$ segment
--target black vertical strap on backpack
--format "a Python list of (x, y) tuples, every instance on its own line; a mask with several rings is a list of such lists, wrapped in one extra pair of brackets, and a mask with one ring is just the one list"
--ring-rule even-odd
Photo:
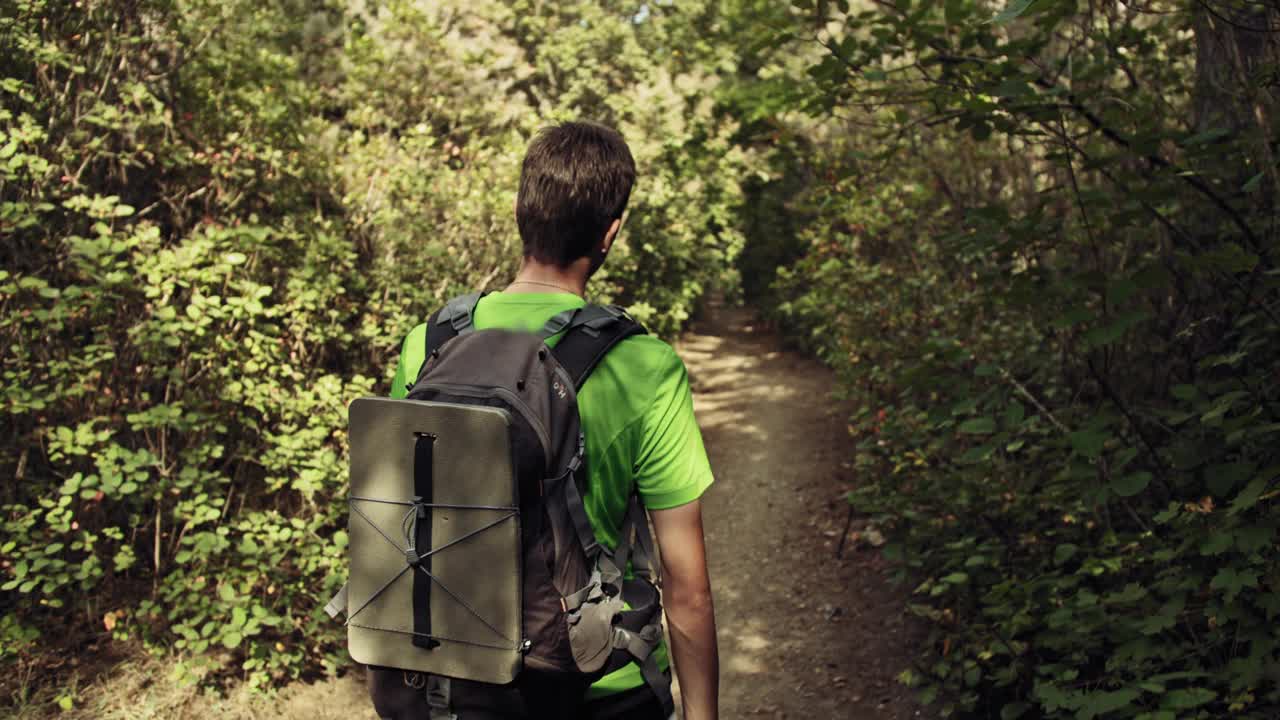
[[(435, 436), (427, 434), (417, 434), (415, 438), (414, 461), (414, 510), (413, 525), (409, 535), (412, 541), (407, 551), (407, 559), (410, 565), (420, 567), (425, 573), (415, 573), (413, 586), (414, 628), (411, 641), (415, 646), (429, 650), (441, 645), (432, 635), (430, 594), (432, 589), (430, 580), (431, 558), (429, 554), (424, 557), (421, 549), (427, 549), (431, 547), (432, 531), (431, 513), (426, 508), (433, 502), (434, 490), (433, 460)], [(419, 581), (422, 574), (427, 576), (426, 581)]]
[[(646, 334), (646, 330), (623, 310), (616, 306), (589, 305), (579, 309), (553, 317), (543, 331), (546, 336), (564, 331), (564, 336), (551, 351), (571, 377), (576, 391), (580, 391), (588, 376), (611, 349), (623, 340), (634, 335)], [(589, 477), (588, 460), (584, 456), (581, 469), (574, 474), (580, 496), (586, 491), (583, 482)], [(585, 522), (585, 511), (575, 513), (575, 521)], [(625, 568), (619, 568), (619, 572), (625, 572)], [(571, 506), (572, 511), (581, 510)], [(562, 331), (556, 326), (564, 326)]]
[[(432, 637), (431, 606), (432, 579), (430, 573), (430, 555), (422, 557), (423, 550), (429, 550), (431, 543), (431, 515), (426, 506), (433, 502), (433, 481), (434, 437), (420, 434), (415, 441), (414, 469), (415, 481), (415, 514), (409, 537), (413, 540), (406, 558), (412, 566), (420, 566), (423, 571), (413, 573), (413, 604), (414, 632), (411, 641), (416, 646), (429, 650), (439, 646), (440, 642)], [(473, 293), (454, 298), (443, 308), (428, 319), (426, 331), (427, 359), (448, 340), (472, 330), (476, 305), (485, 293)], [(419, 376), (429, 364), (424, 360)]]

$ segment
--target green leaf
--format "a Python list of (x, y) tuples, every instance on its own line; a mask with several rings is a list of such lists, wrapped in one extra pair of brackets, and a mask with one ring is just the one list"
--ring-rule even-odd
[(992, 18), (991, 22), (998, 24), (1005, 24), (1015, 19), (1025, 13), (1028, 9), (1036, 0), (1011, 0), (1003, 11)]
[(1089, 320), (1093, 317), (1093, 313), (1089, 310), (1085, 308), (1077, 308), (1067, 311), (1060, 316), (1053, 319), (1051, 322), (1054, 327), (1061, 329), (1065, 329)]
[(231, 627), (239, 629), (243, 627), (247, 620), (247, 614), (243, 608), (239, 606), (235, 606), (232, 610)]
[(1035, 94), (1030, 85), (1024, 80), (1013, 78), (1001, 82), (993, 91), (994, 94), (1000, 97), (1011, 99)]
[(1000, 715), (1000, 720), (1016, 720), (1021, 717), (1028, 711), (1032, 709), (1032, 705), (1025, 702), (1015, 702), (1006, 704), (1001, 708)]
[(965, 434), (990, 434), (996, 430), (996, 424), (994, 419), (990, 417), (981, 417), (967, 420), (959, 425), (958, 432)]
[(1181, 514), (1181, 507), (1178, 502), (1174, 501), (1169, 503), (1166, 509), (1153, 516), (1153, 520), (1158, 524), (1166, 524), (1176, 518)]
[(221, 642), (223, 646), (229, 649), (233, 649), (239, 646), (243, 639), (241, 633), (237, 631), (233, 631), (222, 635)]
[(1006, 426), (1010, 428), (1015, 428), (1021, 424), (1025, 418), (1025, 409), (1021, 403), (1013, 401), (1006, 411), (1003, 420)]
[(1127, 278), (1122, 278), (1108, 284), (1106, 292), (1107, 302), (1112, 308), (1117, 307), (1123, 304), (1131, 298), (1139, 289), (1138, 285), (1134, 280)]
[(1258, 189), (1265, 175), (1265, 171), (1258, 173), (1245, 182), (1241, 188), (1242, 192), (1251, 193)]
[(232, 602), (237, 598), (236, 593), (229, 583), (224, 583), (219, 586), (218, 591), (219, 597), (225, 602)]
[(1233, 543), (1233, 537), (1230, 532), (1222, 531), (1211, 534), (1207, 540), (1201, 545), (1200, 550), (1201, 555), (1210, 556), (1220, 555), (1230, 549)]
[(1071, 543), (1063, 543), (1056, 547), (1054, 553), (1054, 563), (1057, 565), (1062, 565), (1073, 557), (1078, 552), (1078, 546)]
[(1148, 591), (1140, 584), (1135, 582), (1129, 582), (1124, 588), (1117, 592), (1108, 594), (1104, 600), (1110, 604), (1123, 604), (1132, 603), (1142, 599), (1148, 595)]
[(1271, 547), (1272, 538), (1274, 534), (1274, 528), (1265, 526), (1253, 526), (1239, 529), (1236, 533), (1236, 545), (1240, 551), (1246, 553), (1261, 552)]
[(974, 463), (981, 462), (989, 458), (993, 453), (995, 449), (995, 445), (986, 444), (971, 448), (961, 455), (959, 459), (959, 463)]
[(1184, 142), (1185, 145), (1192, 146), (1206, 144), (1230, 135), (1232, 131), (1222, 128), (1210, 128), (1210, 129), (1197, 133), (1187, 138)]
[(1243, 273), (1252, 271), (1257, 265), (1260, 259), (1258, 255), (1247, 250), (1237, 243), (1231, 242), (1225, 242), (1206, 252), (1200, 254), (1195, 261), (1195, 265), (1207, 267), (1229, 273)]
[(1210, 584), (1210, 588), (1224, 591), (1226, 601), (1230, 602), (1245, 588), (1256, 588), (1258, 582), (1256, 573), (1251, 570), (1240, 571), (1233, 567), (1224, 567), (1218, 571)]
[(1140, 493), (1147, 487), (1152, 479), (1152, 475), (1150, 472), (1140, 471), (1113, 480), (1111, 484), (1111, 490), (1121, 497), (1131, 497)]
[(247, 262), (247, 257), (244, 253), (238, 252), (231, 252), (224, 255), (224, 260), (231, 265), (239, 265)]
[(1088, 347), (1095, 348), (1111, 344), (1122, 338), (1127, 330), (1148, 318), (1148, 313), (1141, 311), (1133, 311), (1117, 316), (1113, 322), (1107, 325), (1094, 328), (1085, 333), (1084, 339)]
[(941, 578), (941, 581), (945, 583), (955, 585), (964, 584), (969, 581), (969, 574), (961, 572), (955, 572), (947, 575)]
[(1141, 695), (1140, 690), (1128, 688), (1122, 690), (1110, 692), (1093, 692), (1087, 694), (1078, 717), (1094, 717), (1119, 710), (1128, 706)]
[(1087, 458), (1096, 459), (1101, 455), (1107, 436), (1100, 432), (1093, 430), (1082, 430), (1069, 433), (1069, 438), (1071, 445), (1075, 451)]
[(1216, 399), (1211, 409), (1201, 415), (1201, 422), (1209, 424), (1212, 424), (1224, 417), (1237, 402), (1247, 397), (1248, 393), (1244, 391), (1233, 391), (1225, 394)]
[(1189, 688), (1173, 690), (1167, 693), (1162, 700), (1161, 707), (1170, 710), (1184, 710), (1200, 706), (1209, 703), (1217, 697), (1217, 692), (1204, 688)]

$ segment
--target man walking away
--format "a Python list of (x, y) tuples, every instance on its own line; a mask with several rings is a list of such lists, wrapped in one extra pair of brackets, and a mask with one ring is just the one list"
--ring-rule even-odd
[[(582, 500), (598, 540), (611, 548), (618, 540), (632, 495), (637, 494), (652, 520), (661, 556), (662, 597), (685, 720), (717, 719), (718, 665), (713, 606), (705, 554), (700, 498), (713, 479), (694, 414), (685, 366), (669, 345), (651, 335), (635, 335), (620, 342), (589, 375), (577, 397), (586, 443), (588, 483)], [(618, 234), (636, 174), (633, 158), (622, 136), (610, 128), (587, 122), (569, 122), (542, 130), (531, 143), (522, 166), (516, 211), (524, 258), (515, 280), (504, 290), (481, 297), (472, 316), (473, 327), (536, 331), (561, 312), (585, 306), (586, 282), (604, 262)], [(549, 711), (534, 687), (487, 685), (456, 680), (449, 683), (448, 715), (464, 720), (561, 717), (663, 719), (663, 705), (634, 662), (598, 680), (574, 710)], [(370, 668), (370, 689), (379, 717), (397, 719), (432, 717), (422, 678), (397, 670)], [(404, 341), (391, 396), (402, 399), (413, 384), (426, 357), (426, 324), (415, 327)], [(658, 664), (668, 673), (666, 647), (658, 647)]]

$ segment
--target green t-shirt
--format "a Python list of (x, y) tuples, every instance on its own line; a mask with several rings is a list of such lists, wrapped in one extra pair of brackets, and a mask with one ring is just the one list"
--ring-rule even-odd
[[(593, 371), (577, 396), (591, 477), (583, 501), (599, 542), (614, 547), (633, 490), (650, 511), (671, 508), (696, 500), (714, 480), (696, 421), (685, 366), (670, 346), (652, 335), (628, 337), (610, 352)], [(491, 293), (480, 300), (473, 319), (475, 329), (500, 328), (537, 331), (556, 313), (585, 305), (583, 298), (567, 293)], [(405, 340), (392, 384), (391, 398), (404, 398), (416, 378), (424, 360), (426, 324), (415, 327)], [(588, 693), (588, 698), (604, 696), (643, 685), (639, 667), (633, 663), (599, 680)], [(667, 667), (665, 646), (657, 650), (660, 666)], [(553, 345), (562, 336), (554, 336), (547, 343)]]

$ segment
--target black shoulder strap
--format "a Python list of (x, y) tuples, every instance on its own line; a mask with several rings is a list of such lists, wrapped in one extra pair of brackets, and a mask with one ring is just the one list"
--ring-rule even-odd
[(644, 327), (629, 316), (622, 308), (615, 306), (588, 305), (573, 313), (564, 327), (564, 336), (553, 349), (553, 353), (572, 378), (576, 389), (580, 389), (588, 376), (606, 354), (617, 344), (628, 337), (647, 333)]
[[(419, 369), (418, 378), (427, 366), (426, 360), (435, 351), (442, 347), (449, 339), (473, 331), (474, 312), (479, 300), (488, 293), (471, 293), (453, 298), (442, 308), (428, 318), (426, 325), (424, 362)], [(416, 379), (410, 386), (416, 385)]]
[(479, 301), (486, 293), (472, 293), (453, 298), (440, 310), (430, 316), (427, 322), (426, 343), (426, 352), (429, 356), (433, 350), (437, 350), (447, 341), (458, 335), (470, 332), (473, 328), (475, 308)]

